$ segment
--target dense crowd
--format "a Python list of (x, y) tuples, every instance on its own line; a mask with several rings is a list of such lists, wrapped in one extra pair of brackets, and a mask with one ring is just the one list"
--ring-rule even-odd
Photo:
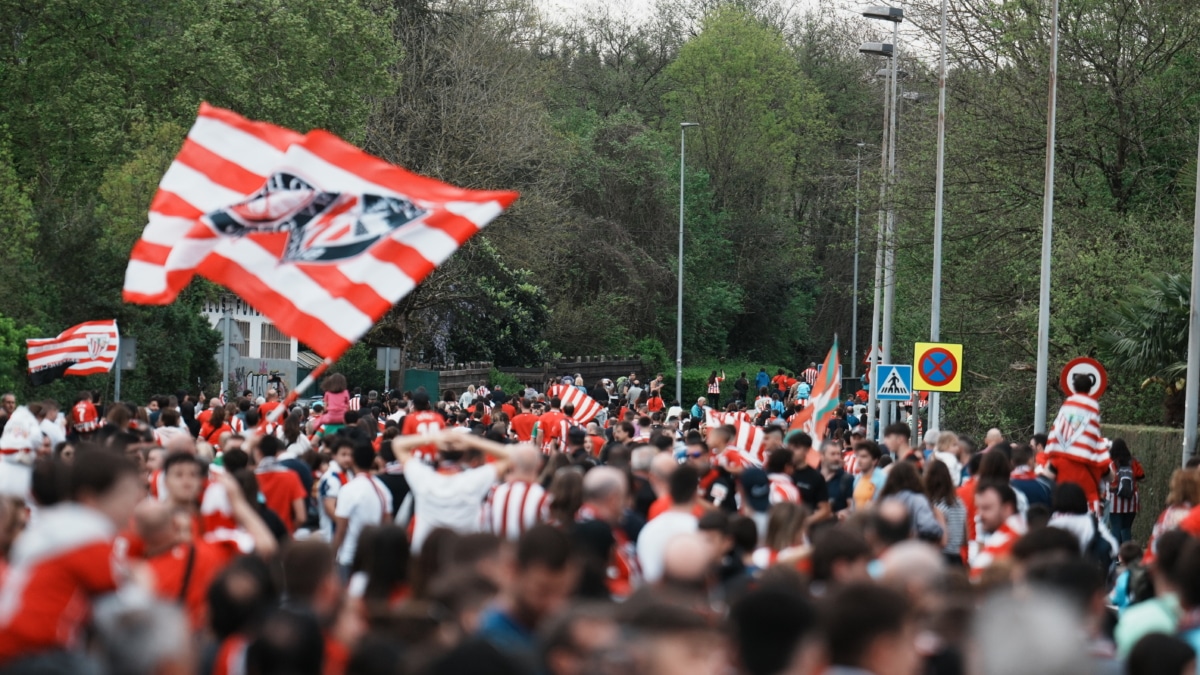
[[(981, 443), (946, 430), (929, 430), (913, 448), (908, 424), (894, 423), (871, 441), (861, 403), (846, 401), (816, 440), (789, 422), (805, 408), (817, 370), (737, 377), (718, 410), (726, 374), (713, 372), (705, 397), (689, 405), (663, 401), (663, 376), (586, 382), (575, 376), (509, 393), (485, 383), (446, 393), (352, 391), (340, 373), (325, 377), (321, 402), (289, 409), (278, 391), (206, 400), (183, 390), (145, 404), (102, 403), (86, 391), (62, 413), (54, 401), (20, 404), (11, 393), (0, 398), (0, 673), (375, 675), (410, 673), (682, 674), (974, 674), (1195, 673), (1200, 630), (1200, 475), (1194, 466), (1172, 474), (1167, 505), (1143, 546), (1132, 540), (1144, 471), (1122, 440), (1097, 437), (1099, 408), (1085, 395), (1072, 396), (1049, 434), (1014, 441), (993, 428)], [(598, 403), (590, 419), (579, 421), (576, 407)]]

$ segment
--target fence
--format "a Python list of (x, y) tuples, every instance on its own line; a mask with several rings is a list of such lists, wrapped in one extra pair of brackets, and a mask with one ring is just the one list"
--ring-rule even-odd
[(551, 378), (556, 378), (566, 375), (581, 375), (589, 388), (598, 380), (604, 378), (615, 380), (634, 372), (646, 382), (655, 374), (647, 372), (645, 364), (637, 356), (605, 356), (587, 356), (564, 358), (535, 367), (529, 368), (501, 367), (500, 371), (515, 378), (526, 386), (532, 386), (540, 391)]

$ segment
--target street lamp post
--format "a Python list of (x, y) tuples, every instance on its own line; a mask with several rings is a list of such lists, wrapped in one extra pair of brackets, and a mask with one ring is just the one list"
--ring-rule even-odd
[(861, 142), (857, 143), (858, 153), (856, 167), (855, 215), (854, 226), (854, 255), (853, 264), (852, 317), (850, 371), (851, 378), (856, 378), (857, 358), (857, 336), (859, 311), (858, 302), (859, 276), (860, 230), (860, 206), (862, 150), (865, 144)]
[[(943, 239), (943, 211), (945, 148), (945, 118), (947, 63), (947, 0), (942, 0), (940, 22), (940, 63), (935, 192), (934, 227), (930, 341), (936, 343), (940, 341), (940, 328)], [(940, 430), (940, 392), (932, 392), (929, 401), (929, 430)]]
[(1034, 433), (1045, 433), (1047, 428), (1047, 411), (1049, 354), (1048, 350), (1051, 266), (1055, 157), (1057, 64), (1059, 0), (1053, 0), (1051, 28), (1051, 56), (1049, 80), (1048, 117), (1044, 186), (1043, 223), (1040, 274), (1039, 314), (1037, 338), (1037, 356)]
[(1194, 225), (1193, 255), (1191, 277), (1188, 352), (1185, 387), (1185, 412), (1182, 457), (1182, 465), (1185, 465), (1195, 449), (1197, 433), (1197, 407), (1200, 400), (1200, 305), (1200, 227), (1200, 146), (1198, 146)]
[[(881, 323), (880, 362), (890, 364), (895, 291), (894, 246), (895, 216), (894, 203), (891, 192), (895, 179), (898, 76), (898, 28), (904, 17), (903, 9), (886, 6), (872, 6), (863, 11), (863, 17), (893, 22), (893, 39), (892, 44), (868, 43), (860, 47), (860, 52), (891, 57), (887, 112), (886, 148), (885, 152), (887, 176), (885, 186), (880, 189), (886, 196), (886, 219), (881, 238), (883, 246), (883, 305)], [(880, 410), (880, 432), (891, 420), (891, 411), (890, 407)], [(878, 371), (878, 363), (872, 362), (871, 391), (875, 388)], [(871, 404), (873, 413), (874, 400)]]
[[(886, 180), (882, 177), (886, 175), (888, 155), (890, 96), (885, 89), (883, 119), (883, 137), (881, 145), (881, 172), (873, 294), (871, 341), (868, 351), (868, 370), (869, 374), (867, 415), (866, 424), (868, 438), (876, 439), (876, 426), (877, 411), (876, 384), (878, 373), (879, 355), (877, 351), (879, 344), (882, 303), (882, 285), (885, 241), (884, 236), (886, 224)], [(890, 57), (892, 45), (881, 43), (868, 43), (860, 46), (860, 52)]]
[(684, 268), (684, 214), (685, 166), (685, 133), (687, 128), (698, 126), (699, 123), (681, 122), (680, 185), (678, 256), (677, 324), (676, 349), (676, 397), (680, 405), (684, 405), (682, 385), (683, 316)]

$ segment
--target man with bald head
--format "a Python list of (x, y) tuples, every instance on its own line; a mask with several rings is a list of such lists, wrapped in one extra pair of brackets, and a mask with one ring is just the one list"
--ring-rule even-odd
[(515, 446), (511, 453), (512, 467), (505, 481), (495, 486), (484, 502), (483, 513), (484, 530), (492, 533), (501, 538), (516, 542), (524, 533), (542, 520), (542, 514), (547, 502), (547, 493), (537, 480), (541, 467), (543, 455), (538, 449), (528, 443)]
[(583, 504), (578, 512), (572, 536), (592, 564), (585, 567), (585, 578), (590, 570), (601, 576), (609, 594), (618, 598), (627, 597), (640, 578), (636, 552), (633, 542), (620, 524), (629, 487), (627, 475), (618, 469), (606, 466), (598, 466), (585, 473), (583, 483)]
[(718, 558), (709, 540), (699, 533), (692, 532), (678, 534), (670, 538), (664, 546), (661, 576), (660, 580), (662, 584), (680, 588), (686, 588), (704, 591), (707, 583), (709, 573)]
[(1004, 437), (1001, 431), (997, 428), (990, 428), (985, 437), (985, 447), (990, 448), (996, 446), (1004, 441)]
[(649, 483), (656, 497), (655, 501), (651, 504), (648, 510), (648, 520), (652, 520), (669, 509), (672, 503), (669, 494), (669, 482), (671, 476), (679, 466), (672, 453), (668, 452), (658, 452), (651, 460), (648, 475)]

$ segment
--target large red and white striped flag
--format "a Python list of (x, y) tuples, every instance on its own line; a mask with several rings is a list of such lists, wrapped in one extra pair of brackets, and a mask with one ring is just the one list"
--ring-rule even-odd
[(838, 362), (838, 342), (835, 334), (833, 344), (826, 357), (822, 368), (814, 384), (808, 404), (793, 416), (790, 428), (802, 430), (816, 441), (824, 439), (829, 421), (833, 419), (835, 413), (840, 403), (840, 366)]
[(232, 290), (271, 320), (281, 331), (302, 341), (323, 357), (337, 358), (434, 269), (517, 198), (516, 192), (466, 190), (410, 173), (359, 150), (326, 131), (315, 130), (303, 135), (271, 124), (248, 120), (230, 111), (203, 104), (181, 150), (162, 179), (150, 208), (149, 221), (131, 255), (124, 286), (125, 301), (144, 304), (170, 304), (197, 273)]
[(86, 322), (72, 327), (53, 338), (27, 339), (27, 357), (30, 380), (34, 386), (47, 383), (66, 375), (83, 376), (111, 372), (116, 360), (119, 346), (119, 335), (116, 320)]
[(574, 412), (571, 417), (580, 424), (586, 424), (594, 419), (603, 409), (601, 405), (589, 396), (573, 386), (558, 384), (550, 387), (547, 393), (550, 398), (558, 397), (564, 405), (570, 402), (574, 407)]

